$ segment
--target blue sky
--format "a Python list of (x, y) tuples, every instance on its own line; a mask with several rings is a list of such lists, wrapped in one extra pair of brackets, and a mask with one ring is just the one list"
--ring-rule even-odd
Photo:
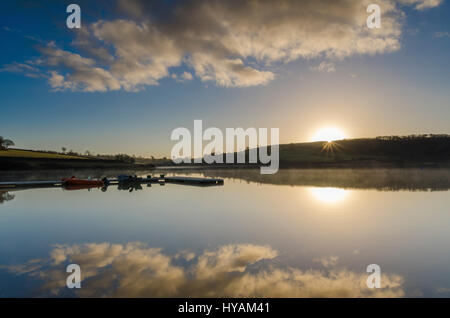
[(450, 133), (450, 22), (450, 6), (448, 1), (411, 0), (396, 1), (384, 0), (378, 2), (382, 8), (382, 29), (376, 33), (364, 29), (360, 22), (367, 17), (364, 6), (351, 4), (347, 1), (285, 1), (287, 12), (275, 6), (275, 2), (256, 1), (260, 6), (240, 5), (235, 1), (224, 2), (214, 1), (163, 1), (151, 5), (135, 0), (131, 1), (77, 1), (81, 8), (82, 26), (80, 30), (68, 29), (66, 25), (66, 6), (74, 1), (17, 1), (0, 4), (0, 36), (3, 44), (0, 53), (0, 135), (14, 140), (17, 147), (59, 150), (62, 146), (81, 152), (88, 150), (98, 153), (127, 153), (139, 155), (168, 156), (174, 143), (170, 138), (171, 131), (178, 127), (193, 128), (193, 119), (203, 119), (205, 127), (279, 127), (281, 143), (308, 141), (317, 129), (329, 126), (339, 127), (351, 138), (399, 134), (432, 133)]

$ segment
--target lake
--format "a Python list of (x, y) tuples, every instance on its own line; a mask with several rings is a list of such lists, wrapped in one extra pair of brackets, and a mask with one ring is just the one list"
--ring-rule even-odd
[[(159, 171), (141, 171), (139, 175), (158, 174), (224, 178), (224, 184), (220, 186), (200, 187), (174, 184), (154, 184), (130, 191), (111, 186), (105, 191), (98, 189), (71, 191), (59, 188), (0, 191), (0, 297), (300, 297), (450, 297), (450, 169), (359, 169), (281, 170), (275, 175), (260, 175), (258, 169), (190, 170), (168, 169)], [(19, 180), (46, 180), (76, 174), (72, 172), (57, 172), (9, 174), (0, 175), (0, 181)], [(66, 267), (70, 264), (79, 264), (83, 280), (80, 289), (66, 288)], [(378, 264), (381, 270), (381, 288), (369, 288), (366, 283), (369, 264)], [(77, 177), (115, 176), (120, 172), (77, 171)]]

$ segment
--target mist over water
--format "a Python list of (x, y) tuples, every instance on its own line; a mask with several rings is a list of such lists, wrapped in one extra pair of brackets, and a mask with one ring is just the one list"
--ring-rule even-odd
[(386, 191), (397, 191), (401, 190), (418, 191), (446, 191), (450, 189), (450, 169), (441, 168), (431, 169), (418, 169), (414, 168), (408, 169), (340, 169), (283, 169), (273, 175), (268, 175), (260, 174), (258, 170), (254, 169), (216, 169), (206, 170), (199, 172), (192, 170), (176, 169), (176, 173), (182, 173), (188, 175), (200, 173), (202, 176), (209, 177), (228, 178), (263, 184), (299, 186), (330, 187), (361, 189), (374, 189)]
[[(173, 169), (135, 172), (139, 175), (178, 175), (225, 178), (224, 186), (198, 187), (172, 184), (143, 186), (142, 190), (122, 191), (112, 185), (104, 192), (99, 189), (69, 191), (58, 188), (0, 191), (0, 296), (99, 297), (236, 297), (375, 297), (450, 296), (450, 222), (449, 169), (343, 169), (281, 170), (275, 175), (260, 175), (257, 169), (190, 170)], [(114, 177), (122, 171), (54, 171), (32, 174), (0, 174), (0, 180), (55, 180), (72, 175), (82, 178)], [(75, 290), (66, 288), (66, 266), (72, 263), (80, 265), (83, 279), (81, 289)], [(382, 275), (382, 289), (368, 289), (365, 283), (367, 277), (366, 268), (368, 264), (380, 264)]]

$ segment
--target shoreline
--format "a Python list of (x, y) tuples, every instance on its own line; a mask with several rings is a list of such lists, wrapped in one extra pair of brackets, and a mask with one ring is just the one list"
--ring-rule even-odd
[[(65, 170), (153, 170), (157, 169), (164, 170), (183, 170), (181, 169), (196, 170), (251, 169), (259, 169), (263, 165), (253, 164), (182, 164), (178, 165), (172, 164), (161, 165), (149, 164), (134, 164), (119, 162), (107, 162), (100, 160), (55, 159), (45, 160), (28, 160), (10, 162), (0, 159), (0, 173), (7, 172), (13, 172)], [(373, 161), (367, 162), (361, 161), (353, 162), (316, 162), (280, 163), (279, 170), (298, 169), (378, 169), (407, 169), (411, 168), (418, 169), (435, 169), (450, 168), (450, 162), (377, 162)]]
[[(25, 171), (71, 170), (140, 170), (163, 169), (167, 170), (188, 169), (200, 169), (204, 170), (225, 169), (258, 169), (264, 165), (258, 164), (250, 164), (246, 163), (240, 164), (235, 163), (229, 164), (225, 163), (217, 164), (218, 163), (210, 164), (203, 163), (193, 164), (175, 164), (169, 161), (162, 163), (131, 163), (118, 160), (92, 159), (73, 159), (39, 158), (5, 157), (0, 157), (0, 172)], [(391, 160), (340, 160), (322, 162), (310, 161), (285, 161), (281, 160), (279, 163), (279, 170), (292, 169), (349, 169), (406, 168), (450, 168), (450, 161), (414, 160), (403, 160), (394, 158)]]
[[(286, 163), (280, 162), (279, 170), (296, 169), (368, 169), (391, 168), (395, 169), (402, 168), (450, 168), (450, 162), (406, 162), (394, 161), (390, 162), (372, 161), (346, 161), (342, 162), (294, 162)], [(258, 169), (263, 165), (253, 164), (180, 164), (178, 165), (156, 165), (155, 169), (175, 170), (180, 169), (200, 169), (204, 170), (225, 169)]]
[(152, 169), (156, 166), (152, 164), (144, 164), (128, 163), (116, 160), (88, 159), (64, 159), (42, 158), (30, 158), (8, 157), (0, 157), (0, 171), (23, 171), (56, 170), (79, 170), (92, 169), (97, 170), (101, 169), (105, 170), (110, 169), (128, 169), (132, 170), (147, 169)]

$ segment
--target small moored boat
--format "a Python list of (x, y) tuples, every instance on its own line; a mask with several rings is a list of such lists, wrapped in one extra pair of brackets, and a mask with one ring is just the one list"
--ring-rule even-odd
[(70, 177), (72, 178), (65, 178), (60, 181), (62, 181), (64, 186), (68, 186), (72, 187), (77, 186), (87, 186), (96, 187), (96, 186), (100, 187), (104, 185), (104, 181), (102, 180), (95, 180), (79, 179), (74, 176)]

